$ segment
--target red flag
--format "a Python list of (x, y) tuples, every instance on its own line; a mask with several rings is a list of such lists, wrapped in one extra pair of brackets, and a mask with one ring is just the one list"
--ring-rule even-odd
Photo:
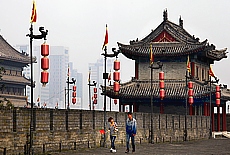
[(191, 67), (189, 58), (189, 54), (188, 56), (187, 61), (187, 70), (190, 74), (191, 71)]
[(67, 76), (70, 77), (70, 68), (68, 64), (68, 71)]
[(36, 22), (37, 18), (36, 7), (35, 1), (33, 0), (33, 6), (32, 10), (31, 21), (29, 22), (33, 23)]
[(111, 69), (108, 77), (108, 83), (111, 79)]
[(103, 50), (106, 45), (107, 47), (108, 41), (108, 32), (107, 23), (106, 25), (106, 31), (104, 43), (102, 49)]
[(150, 44), (150, 65), (154, 63), (154, 58), (153, 51), (152, 44)]
[(211, 64), (209, 70), (209, 74), (211, 77), (215, 77), (214, 73), (212, 69)]
[(88, 78), (88, 82), (90, 82), (91, 70), (91, 68), (89, 68), (89, 73)]

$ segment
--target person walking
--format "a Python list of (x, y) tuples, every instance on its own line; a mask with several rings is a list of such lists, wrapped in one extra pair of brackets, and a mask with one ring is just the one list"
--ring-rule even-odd
[(137, 129), (137, 126), (136, 119), (132, 117), (132, 112), (128, 112), (128, 117), (126, 121), (126, 146), (127, 148), (125, 153), (129, 153), (129, 141), (131, 137), (132, 148), (132, 152), (135, 152), (135, 137)]
[(109, 125), (108, 129), (110, 130), (108, 130), (110, 133), (111, 147), (110, 152), (116, 152), (115, 146), (116, 132), (118, 131), (117, 127), (117, 123), (113, 121), (115, 120), (111, 117), (108, 119), (108, 122), (110, 122)]

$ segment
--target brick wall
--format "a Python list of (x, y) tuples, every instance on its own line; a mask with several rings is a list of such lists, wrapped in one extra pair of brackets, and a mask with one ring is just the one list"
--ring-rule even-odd
[[(164, 71), (165, 75), (165, 79), (183, 79), (185, 78), (186, 64), (187, 63), (181, 62), (165, 62), (164, 61), (162, 70)], [(150, 75), (149, 62), (140, 62), (139, 65), (139, 79), (141, 80), (145, 79), (150, 79)], [(159, 75), (160, 69), (154, 69), (153, 72), (153, 79), (159, 79)], [(156, 63), (155, 65), (157, 66)]]
[[(34, 111), (35, 125), (35, 129), (33, 138), (34, 150), (36, 153), (40, 153), (50, 151), (57, 151), (70, 149), (74, 149), (90, 147), (99, 147), (102, 141), (102, 137), (99, 131), (104, 128), (104, 115), (103, 111), (70, 110), (68, 111), (65, 110), (37, 109)], [(0, 154), (4, 150), (1, 148), (6, 148), (8, 154), (13, 154), (24, 153), (24, 148), (29, 140), (30, 114), (30, 109), (18, 109), (14, 110), (0, 110), (0, 147)], [(155, 142), (178, 141), (183, 141), (185, 125), (185, 115), (157, 114), (153, 115), (154, 119), (153, 123), (154, 131), (154, 138)], [(188, 139), (195, 139), (208, 138), (209, 130), (209, 117), (201, 116), (187, 116), (187, 127)], [(133, 116), (137, 121), (137, 129), (136, 141), (137, 143), (144, 142), (148, 142), (150, 130), (150, 113), (134, 113)], [(114, 118), (118, 125), (119, 129), (116, 141), (117, 145), (125, 145), (125, 121), (127, 117), (126, 113), (111, 112), (107, 112), (106, 121), (110, 116)], [(106, 144), (110, 147), (109, 139), (107, 134)]]

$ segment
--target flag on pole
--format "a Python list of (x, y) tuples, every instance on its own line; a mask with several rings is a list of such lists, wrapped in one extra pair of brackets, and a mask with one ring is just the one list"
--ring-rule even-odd
[(108, 76), (108, 82), (112, 81), (111, 80), (111, 69), (110, 72)]
[(152, 44), (150, 44), (150, 65), (154, 63), (154, 58), (153, 51)]
[(35, 0), (33, 0), (33, 5), (32, 10), (31, 21), (29, 22), (33, 23), (36, 22), (37, 18), (36, 7)]
[(189, 56), (188, 54), (187, 63), (187, 70), (190, 74), (191, 72), (191, 68)]
[(70, 68), (68, 63), (68, 71), (67, 76), (70, 77)]
[(212, 69), (212, 66), (210, 64), (209, 72), (209, 76), (214, 77), (215, 77), (214, 73)]
[(103, 50), (106, 45), (107, 47), (108, 41), (108, 32), (107, 23), (106, 25), (106, 31), (104, 43), (102, 49)]
[(89, 69), (88, 82), (90, 82), (90, 79), (91, 69)]

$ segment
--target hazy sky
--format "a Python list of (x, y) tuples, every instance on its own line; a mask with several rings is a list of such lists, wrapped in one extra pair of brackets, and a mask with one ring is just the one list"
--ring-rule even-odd
[[(57, 45), (69, 47), (70, 53), (70, 61), (74, 62), (74, 67), (84, 74), (84, 82), (87, 82), (88, 62), (96, 62), (97, 58), (102, 58), (101, 53), (101, 48), (104, 40), (105, 28), (105, 24), (108, 24), (109, 36), (109, 53), (112, 47), (117, 47), (116, 42), (129, 43), (129, 41), (137, 38), (141, 39), (147, 35), (161, 23), (163, 19), (163, 11), (166, 7), (168, 11), (168, 19), (174, 23), (178, 23), (180, 14), (184, 22), (184, 28), (191, 34), (200, 38), (200, 41), (207, 39), (209, 43), (213, 43), (218, 49), (230, 47), (230, 1), (228, 0), (171, 0), (84, 0), (37, 0), (37, 22), (34, 27), (36, 33), (38, 33), (38, 26), (44, 26), (49, 30), (48, 39), (48, 43), (53, 46)], [(32, 4), (32, 0), (0, 0), (0, 25), (1, 33), (6, 40), (12, 45), (21, 44), (29, 44), (29, 38), (24, 37), (29, 31)], [(216, 75), (220, 78), (222, 83), (230, 84), (229, 78), (230, 74), (229, 68), (230, 64), (229, 59), (225, 59), (220, 62), (216, 62), (213, 68)], [(134, 76), (134, 65), (133, 61), (127, 59), (123, 56), (119, 55), (121, 62), (121, 78), (123, 82), (131, 79), (131, 76)], [(34, 45), (40, 45), (43, 41), (34, 41)], [(85, 91), (88, 90), (85, 83)]]

